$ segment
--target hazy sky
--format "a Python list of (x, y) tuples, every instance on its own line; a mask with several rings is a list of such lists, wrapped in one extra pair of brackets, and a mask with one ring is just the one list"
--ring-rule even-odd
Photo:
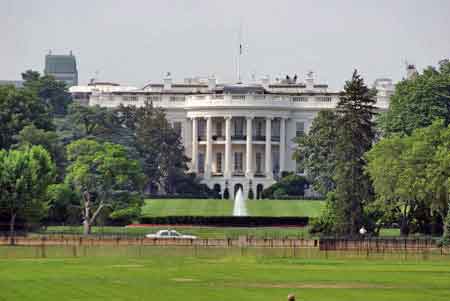
[(172, 72), (174, 78), (181, 81), (184, 77), (216, 75), (221, 81), (235, 81), (239, 28), (242, 22), (244, 53), (242, 59), (242, 73), (244, 78), (250, 78), (253, 73), (258, 78), (268, 74), (273, 78), (280, 75), (298, 73), (302, 80), (309, 69), (314, 71), (319, 82), (330, 84), (331, 88), (340, 88), (351, 75), (353, 68), (358, 68), (370, 84), (377, 77), (389, 77), (399, 81), (404, 75), (404, 60), (416, 64), (419, 68), (437, 64), (438, 60), (450, 56), (450, 0), (346, 0), (332, 1), (318, 0), (302, 1), (298, 0), (246, 1), (223, 0), (219, 1), (169, 0), (152, 1), (116, 0), (32, 0), (0, 0), (0, 79), (19, 79), (21, 72), (27, 69), (44, 70), (44, 54), (50, 49), (55, 53), (68, 53), (71, 49), (77, 58), (80, 83), (85, 83), (99, 70), (99, 79), (140, 86), (149, 81), (160, 81), (167, 71)]

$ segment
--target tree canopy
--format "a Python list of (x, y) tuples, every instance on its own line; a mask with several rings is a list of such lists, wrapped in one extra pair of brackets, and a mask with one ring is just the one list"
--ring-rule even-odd
[(338, 115), (332, 111), (320, 111), (315, 118), (308, 133), (302, 136), (297, 139), (298, 147), (295, 152), (294, 157), (303, 167), (308, 179), (312, 184), (314, 189), (324, 195), (335, 189), (335, 184), (334, 175), (337, 162), (336, 159), (336, 145), (338, 136), (337, 132), (338, 126)]
[(409, 79), (405, 79), (397, 84), (394, 95), (391, 97), (389, 110), (379, 118), (380, 127), (386, 137), (396, 133), (403, 135), (407, 135), (412, 133), (414, 129), (429, 126), (436, 119), (443, 119), (446, 125), (450, 123), (450, 60), (441, 60), (439, 68), (429, 67), (424, 70), (421, 74), (418, 74)]
[(121, 209), (128, 206), (127, 202), (136, 199), (126, 197), (133, 192), (141, 192), (145, 177), (137, 160), (133, 160), (128, 157), (126, 150), (123, 146), (106, 142), (107, 143), (100, 143), (96, 141), (87, 139), (82, 139), (72, 142), (67, 148), (67, 156), (70, 163), (67, 170), (66, 179), (66, 183), (74, 188), (77, 193), (81, 196), (80, 205), (84, 228), (84, 233), (89, 234), (92, 225), (101, 211), (107, 207), (111, 208), (112, 210)]
[(18, 150), (0, 150), (0, 211), (3, 211), (3, 215), (9, 216), (10, 234), (13, 238), (16, 219), (19, 215), (26, 220), (35, 217), (40, 218), (45, 209), (44, 196), (48, 185), (54, 180), (55, 172), (55, 167), (47, 151), (42, 146), (33, 146)]
[(361, 226), (363, 226), (364, 212), (364, 206), (371, 202), (372, 192), (371, 184), (368, 177), (364, 172), (365, 161), (364, 154), (370, 149), (375, 138), (375, 133), (373, 120), (375, 113), (375, 96), (376, 92), (368, 88), (359, 74), (355, 70), (351, 80), (346, 82), (343, 93), (337, 106), (338, 120), (338, 135), (336, 147), (336, 158), (337, 162), (335, 175), (337, 208), (335, 229), (336, 233), (347, 235), (354, 235), (358, 233)]
[(33, 124), (37, 128), (45, 130), (50, 130), (54, 128), (50, 114), (50, 110), (47, 104), (46, 104), (39, 99), (36, 94), (28, 89), (19, 88), (19, 89), (12, 86), (0, 86), (0, 149), (8, 149), (18, 141), (14, 138), (25, 126)]

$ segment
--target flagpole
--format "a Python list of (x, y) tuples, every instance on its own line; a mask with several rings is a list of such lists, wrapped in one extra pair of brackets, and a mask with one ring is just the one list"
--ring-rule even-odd
[(241, 83), (241, 68), (240, 63), (241, 65), (242, 46), (242, 24), (241, 22), (239, 29), (239, 51), (237, 61), (237, 73), (238, 83)]

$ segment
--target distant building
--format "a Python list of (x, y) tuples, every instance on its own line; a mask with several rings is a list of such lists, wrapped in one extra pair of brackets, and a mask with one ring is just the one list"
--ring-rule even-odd
[(17, 87), (15, 88), (19, 88), (23, 87), (23, 81), (21, 80), (0, 80), (0, 86), (12, 86), (10, 85)]
[(68, 55), (55, 55), (50, 52), (50, 53), (45, 56), (45, 66), (44, 75), (52, 75), (57, 80), (66, 82), (69, 87), (78, 85), (78, 73), (76, 63), (76, 59), (72, 52)]

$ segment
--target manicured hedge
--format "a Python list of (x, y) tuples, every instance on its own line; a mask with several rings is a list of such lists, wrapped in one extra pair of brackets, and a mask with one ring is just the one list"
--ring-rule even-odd
[(139, 220), (141, 224), (172, 225), (191, 225), (208, 226), (231, 227), (256, 227), (279, 226), (307, 226), (309, 219), (308, 217), (282, 217), (242, 216), (166, 216), (164, 217), (141, 217)]

